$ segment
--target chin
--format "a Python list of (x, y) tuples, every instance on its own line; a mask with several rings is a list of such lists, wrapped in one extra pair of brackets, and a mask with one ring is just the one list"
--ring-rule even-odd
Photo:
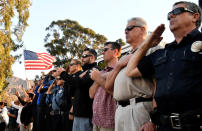
[(126, 39), (126, 43), (130, 43), (130, 40), (128, 39)]

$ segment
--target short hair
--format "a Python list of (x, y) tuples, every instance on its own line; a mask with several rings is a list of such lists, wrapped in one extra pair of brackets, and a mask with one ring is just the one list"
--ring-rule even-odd
[(0, 106), (4, 105), (4, 102), (0, 102)]
[(114, 42), (108, 41), (110, 42), (107, 42), (103, 45), (106, 46), (110, 44), (111, 44), (111, 48), (113, 49), (117, 49), (119, 53), (120, 49), (121, 51), (121, 46), (118, 42)]
[(29, 97), (29, 99), (30, 97), (32, 101), (34, 97), (34, 94), (32, 93), (27, 93)]
[(137, 26), (141, 26), (146, 28), (146, 33), (148, 30), (148, 26), (146, 22), (143, 18), (139, 17), (134, 17), (130, 19), (129, 18), (128, 22), (133, 21), (135, 21)]
[(196, 27), (199, 28), (201, 24), (201, 18), (202, 20), (201, 13), (201, 8), (196, 4), (192, 2), (184, 1), (181, 1), (174, 3), (173, 7), (174, 6), (180, 4), (185, 4), (186, 8), (187, 8), (194, 12), (195, 13), (199, 13), (200, 15), (199, 19), (196, 21)]
[(95, 57), (95, 61), (97, 58), (97, 53), (94, 49), (86, 48), (85, 47), (84, 51), (88, 51)]
[(70, 61), (75, 61), (76, 64), (81, 65), (81, 60), (79, 59), (73, 59)]

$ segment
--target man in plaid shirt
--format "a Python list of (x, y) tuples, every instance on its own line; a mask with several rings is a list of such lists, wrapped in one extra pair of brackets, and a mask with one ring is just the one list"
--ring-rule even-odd
[(107, 64), (107, 65), (100, 73), (97, 69), (93, 69), (91, 72), (91, 79), (95, 80), (94, 81), (94, 83), (89, 90), (91, 99), (92, 98), (94, 98), (93, 105), (93, 120), (92, 118), (93, 126), (93, 131), (113, 131), (114, 129), (114, 120), (116, 105), (116, 103), (112, 96), (113, 92), (106, 89), (104, 85), (105, 85), (105, 77), (106, 73), (112, 70), (115, 64), (116, 64), (121, 53), (121, 46), (119, 43), (115, 42), (106, 42), (103, 51), (104, 60)]

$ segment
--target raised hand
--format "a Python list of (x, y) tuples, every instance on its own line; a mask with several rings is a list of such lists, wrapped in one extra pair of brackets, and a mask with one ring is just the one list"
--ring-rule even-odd
[(155, 46), (159, 44), (158, 43), (164, 38), (162, 37), (161, 36), (165, 29), (165, 25), (163, 24), (162, 24), (158, 26), (152, 33), (145, 41), (144, 43), (148, 43), (150, 48)]

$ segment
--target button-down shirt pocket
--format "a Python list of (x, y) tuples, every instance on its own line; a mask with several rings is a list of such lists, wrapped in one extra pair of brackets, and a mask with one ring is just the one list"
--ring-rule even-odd
[(201, 69), (202, 61), (202, 54), (199, 52), (192, 52), (189, 50), (185, 50), (184, 53), (183, 57), (181, 58), (183, 62), (182, 68), (183, 66), (183, 71), (191, 75), (193, 75), (193, 73), (199, 73)]
[(162, 56), (158, 58), (154, 61), (153, 65), (154, 63), (155, 73), (156, 79), (159, 79), (164, 76), (163, 72), (166, 70), (166, 66), (165, 65), (167, 62), (167, 56)]

